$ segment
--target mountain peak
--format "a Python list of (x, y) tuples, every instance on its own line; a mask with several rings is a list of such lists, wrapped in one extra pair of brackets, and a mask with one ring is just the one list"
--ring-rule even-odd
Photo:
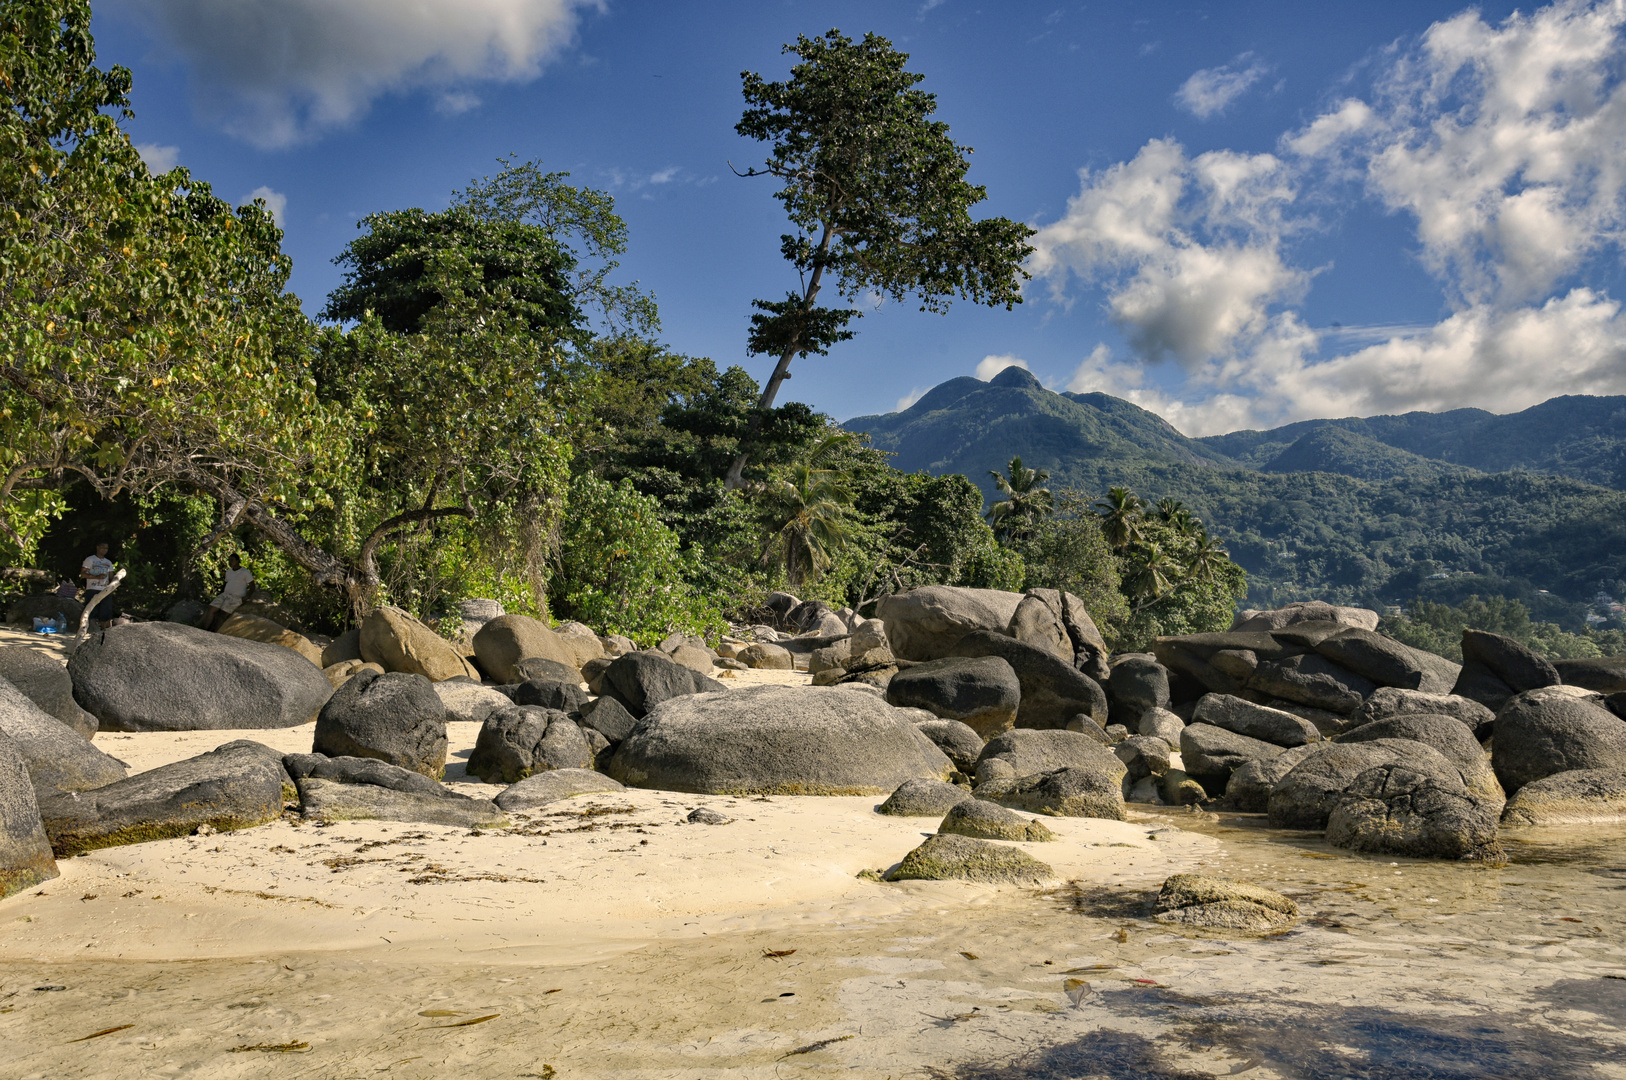
[(988, 385), (1003, 388), (1043, 390), (1043, 386), (1035, 376), (1027, 370), (1013, 365), (1003, 369), (990, 380)]

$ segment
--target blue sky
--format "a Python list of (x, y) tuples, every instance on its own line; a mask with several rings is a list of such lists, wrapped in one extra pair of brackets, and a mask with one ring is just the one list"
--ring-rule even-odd
[(1326, 416), (1477, 406), (1506, 413), (1563, 393), (1626, 393), (1626, 329), (1619, 241), (1626, 222), (1626, 8), (1620, 0), (1516, 10), (1509, 4), (1303, 3), (981, 4), (958, 0), (868, 3), (396, 0), (126, 0), (96, 9), (99, 58), (135, 72), (133, 138), (155, 164), (183, 163), (228, 199), (263, 193), (277, 210), (295, 267), (291, 286), (314, 314), (340, 277), (332, 261), (366, 213), (415, 205), (435, 209), (509, 153), (572, 172), (573, 183), (610, 190), (632, 233), (621, 273), (657, 294), (667, 344), (766, 376), (772, 361), (743, 354), (751, 299), (781, 297), (796, 277), (777, 255), (783, 224), (768, 181), (733, 177), (760, 153), (734, 134), (742, 69), (784, 77), (780, 46), (800, 33), (877, 31), (908, 52), (958, 141), (975, 147), (971, 177), (990, 193), (978, 212), (1022, 219), (1040, 230), (1026, 303), (1012, 312), (957, 304), (946, 317), (888, 304), (859, 321), (856, 340), (797, 362), (782, 394), (841, 417), (894, 410), (937, 382), (1021, 361), (1053, 389), (1106, 390), (1154, 409), (1192, 435)]

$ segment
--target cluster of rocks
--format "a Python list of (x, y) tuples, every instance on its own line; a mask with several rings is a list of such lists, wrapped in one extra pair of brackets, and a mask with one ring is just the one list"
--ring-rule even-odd
[[(651, 650), (568, 623), (556, 628), (478, 600), (466, 605), (455, 641), (393, 607), (377, 610), (350, 633), (321, 644), (282, 626), (278, 634), (210, 634), (178, 622), (132, 624), (91, 635), (63, 666), (23, 650), (0, 651), (0, 895), (55, 873), (51, 858), (114, 844), (255, 824), (281, 815), (286, 801), (308, 818), (377, 818), (486, 828), (556, 798), (629, 786), (709, 794), (883, 795), (880, 813), (940, 818), (939, 831), (893, 871), (893, 876), (1039, 881), (1050, 869), (1015, 844), (1047, 840), (1041, 817), (1125, 818), (1125, 803), (1220, 803), (1290, 829), (1316, 829), (1350, 850), (1471, 860), (1499, 860), (1498, 828), (1626, 817), (1626, 661), (1546, 661), (1508, 639), (1467, 631), (1461, 667), (1378, 634), (1375, 613), (1314, 603), (1240, 615), (1231, 632), (1161, 638), (1151, 653), (1112, 656), (1079, 598), (1050, 589), (1017, 593), (931, 586), (881, 599), (871, 619), (780, 594), (770, 607), (775, 620), (710, 645), (676, 634)], [(136, 776), (90, 743), (95, 731), (285, 728), (315, 721), (311, 753), (286, 755), (246, 741)], [(466, 773), (502, 789), (493, 799), (468, 798), (445, 787), (448, 722), (481, 725)], [(804, 667), (816, 685), (728, 688), (711, 675), (731, 666)]]

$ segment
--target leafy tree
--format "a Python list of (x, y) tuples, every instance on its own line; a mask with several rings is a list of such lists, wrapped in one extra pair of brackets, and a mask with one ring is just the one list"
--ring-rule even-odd
[(620, 265), (613, 257), (625, 254), (629, 234), (624, 220), (615, 213), (614, 198), (608, 192), (565, 184), (568, 172), (542, 172), (540, 162), (515, 163), (499, 157), (503, 169), (495, 178), (485, 177), (457, 194), (452, 205), (481, 221), (517, 223), (538, 227), (569, 260), (569, 281), (564, 290), (578, 311), (597, 310), (610, 337), (651, 337), (660, 327), (654, 296), (642, 292), (636, 283), (612, 286), (607, 279)]
[(836, 431), (819, 440), (803, 459), (785, 467), (765, 485), (758, 502), (761, 513), (761, 560), (764, 567), (775, 561), (783, 570), (788, 588), (795, 592), (829, 566), (834, 553), (846, 545), (852, 496), (844, 471), (831, 465), (839, 452), (852, 444), (854, 436)]
[(1461, 631), (1472, 628), (1509, 637), (1550, 658), (1594, 657), (1626, 652), (1626, 635), (1618, 631), (1597, 631), (1567, 632), (1555, 623), (1535, 621), (1522, 601), (1500, 596), (1472, 596), (1455, 606), (1422, 600), (1413, 603), (1406, 613), (1387, 615), (1380, 623), (1380, 630), (1410, 645), (1461, 662)]
[(567, 511), (562, 519), (557, 571), (549, 581), (549, 596), (554, 613), (579, 620), (605, 632), (624, 634), (647, 648), (675, 630), (714, 638), (725, 627), (715, 603), (688, 584), (697, 555), (681, 551), (677, 535), (661, 523), (655, 501), (638, 493), (627, 481), (613, 484), (583, 473), (571, 480)]
[[(371, 214), (358, 223), (367, 233), (351, 242), (333, 262), (347, 268), (344, 283), (331, 294), (321, 315), (335, 321), (358, 321), (371, 312), (385, 329), (398, 335), (421, 332), (426, 315), (448, 298), (443, 288), (447, 283), (495, 296), (500, 289), (509, 309), (533, 332), (560, 335), (581, 334), (583, 314), (571, 297), (569, 275), (575, 263), (544, 228), (518, 221), (483, 218), (466, 208), (454, 207), (438, 214), (412, 209)], [(453, 266), (472, 269), (472, 273), (446, 272)]]
[(992, 504), (986, 516), (998, 539), (1005, 541), (1018, 537), (1030, 535), (1037, 521), (1054, 512), (1055, 507), (1053, 495), (1043, 484), (1050, 477), (1047, 470), (1024, 467), (1019, 456), (1012, 458), (1007, 468), (1008, 475), (989, 470), (997, 491), (1004, 497)]
[(1104, 635), (1114, 635), (1130, 614), (1122, 589), (1119, 566), (1105, 537), (1101, 519), (1092, 512), (1089, 496), (1072, 488), (1060, 491), (1056, 512), (1040, 521), (1028, 535), (1015, 541), (1013, 545), (1021, 553), (1026, 567), (1025, 588), (1054, 588), (1078, 595)]
[[(757, 300), (748, 341), (750, 354), (777, 356), (776, 367), (763, 389), (758, 407), (771, 408), (796, 356), (825, 354), (832, 345), (853, 336), (847, 326), (858, 309), (821, 307), (816, 303), (829, 276), (838, 292), (850, 300), (871, 291), (896, 301), (915, 296), (924, 310), (944, 311), (955, 294), (978, 303), (1010, 307), (1021, 302), (1022, 262), (1031, 251), (1029, 226), (1002, 218), (972, 220), (969, 209), (986, 198), (985, 188), (965, 182), (969, 149), (953, 143), (946, 124), (930, 119), (936, 108), (935, 96), (915, 88), (924, 78), (903, 68), (909, 57), (874, 33), (857, 42), (832, 29), (820, 39), (803, 36), (782, 50), (799, 58), (787, 82), (769, 82), (749, 71), (741, 74), (747, 107), (735, 129), (742, 136), (771, 144), (766, 161), (740, 175), (771, 176), (782, 183), (777, 195), (795, 231), (781, 237), (781, 252), (801, 276), (801, 289), (782, 300)], [(729, 485), (738, 486), (748, 456), (742, 453), (729, 470)]]
[(1141, 534), (1140, 524), (1144, 517), (1145, 503), (1127, 487), (1117, 486), (1110, 488), (1106, 498), (1094, 504), (1102, 519), (1102, 529), (1107, 541), (1114, 551), (1121, 553), (1140, 540)]

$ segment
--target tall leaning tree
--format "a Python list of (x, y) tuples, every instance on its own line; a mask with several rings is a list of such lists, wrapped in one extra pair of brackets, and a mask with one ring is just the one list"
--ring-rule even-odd
[[(770, 145), (765, 162), (738, 175), (773, 177), (793, 231), (781, 236), (781, 253), (797, 270), (801, 287), (781, 300), (755, 300), (747, 351), (778, 358), (759, 400), (758, 416), (772, 408), (794, 358), (826, 354), (830, 346), (853, 336), (848, 324), (862, 313), (853, 307), (820, 307), (817, 301), (827, 285), (848, 301), (870, 292), (897, 302), (913, 296), (923, 311), (945, 312), (954, 296), (1007, 309), (1021, 302), (1030, 227), (1004, 218), (972, 219), (970, 209), (986, 199), (986, 188), (966, 182), (971, 150), (952, 141), (947, 124), (934, 119), (936, 96), (915, 88), (925, 77), (904, 69), (909, 57), (872, 32), (857, 43), (834, 29), (819, 38), (801, 37), (782, 51), (800, 58), (787, 82), (769, 82), (753, 72), (741, 73), (746, 109), (735, 129), (738, 134)], [(736, 458), (727, 475), (728, 486), (739, 486), (749, 449)]]

